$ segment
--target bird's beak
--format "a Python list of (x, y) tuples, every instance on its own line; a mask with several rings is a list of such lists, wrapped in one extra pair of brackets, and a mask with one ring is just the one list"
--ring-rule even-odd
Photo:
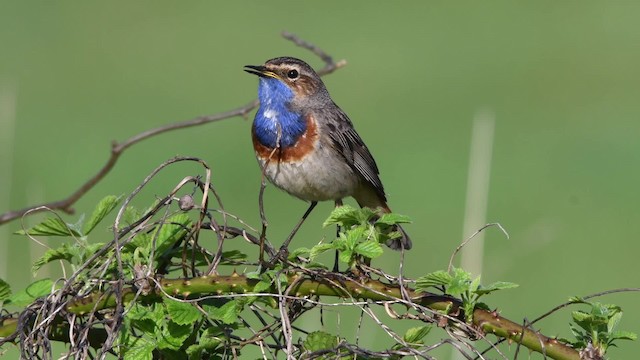
[(268, 70), (265, 66), (260, 66), (246, 65), (244, 69), (244, 71), (261, 77), (269, 77), (278, 79), (278, 78), (277, 74), (272, 71)]

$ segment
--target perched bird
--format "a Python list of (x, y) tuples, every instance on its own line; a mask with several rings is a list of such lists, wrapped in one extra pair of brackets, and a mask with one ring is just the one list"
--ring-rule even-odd
[[(338, 206), (343, 198), (352, 196), (361, 207), (378, 208), (385, 212), (390, 212), (378, 168), (371, 154), (348, 117), (333, 101), (318, 74), (304, 61), (290, 57), (280, 57), (269, 60), (263, 65), (255, 66), (247, 65), (244, 70), (259, 77), (258, 94), (260, 105), (252, 125), (252, 139), (257, 159), (267, 178), (279, 188), (300, 199), (312, 202), (303, 219), (319, 201), (334, 200)], [(410, 238), (402, 228), (397, 226), (402, 236), (391, 240), (386, 244), (393, 250), (410, 249), (412, 245)]]

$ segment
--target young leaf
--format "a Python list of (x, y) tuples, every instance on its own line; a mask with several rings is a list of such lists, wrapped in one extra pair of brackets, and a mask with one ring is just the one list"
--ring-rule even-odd
[(346, 244), (347, 248), (351, 250), (355, 248), (355, 247), (358, 242), (359, 241), (364, 238), (364, 234), (367, 228), (367, 227), (361, 225), (351, 229), (346, 232)]
[(468, 287), (470, 292), (475, 293), (476, 293), (481, 286), (480, 283), (481, 280), (481, 276), (477, 276), (473, 281), (472, 280)]
[(129, 346), (125, 347), (125, 351), (124, 354), (126, 359), (135, 360), (153, 360), (153, 352), (156, 348), (156, 345), (152, 342), (144, 338), (137, 338), (134, 343)]
[(622, 317), (623, 313), (620, 311), (615, 313), (609, 318), (609, 319), (607, 323), (607, 330), (609, 333), (613, 333)]
[(411, 221), (409, 217), (403, 215), (391, 213), (384, 213), (376, 222), (376, 223), (390, 225), (405, 223), (410, 223)]
[(15, 233), (21, 235), (44, 236), (70, 236), (79, 237), (83, 235), (74, 230), (67, 224), (58, 218), (56, 217), (51, 217), (46, 219), (42, 222), (29, 229), (25, 230), (20, 230)]
[(160, 227), (159, 234), (157, 234), (156, 243), (156, 250), (155, 254), (156, 258), (160, 257), (167, 250), (172, 247), (174, 243), (184, 235), (191, 222), (190, 218), (187, 214), (181, 213), (168, 218), (165, 223)]
[(254, 287), (252, 292), (255, 293), (262, 293), (271, 289), (272, 283), (273, 282), (267, 281), (258, 281), (260, 282), (256, 283)]
[(421, 342), (422, 338), (424, 338), (430, 331), (432, 327), (428, 325), (426, 326), (416, 327), (408, 329), (403, 338), (404, 338), (405, 342), (415, 344)]
[(51, 293), (52, 289), (53, 282), (49, 279), (43, 279), (34, 282), (25, 289), (21, 291), (15, 293), (7, 298), (7, 303), (17, 306), (25, 306), (30, 304), (38, 298), (42, 297)]
[(165, 312), (163, 307), (161, 304), (155, 303), (147, 306), (136, 303), (126, 313), (125, 317), (131, 320), (151, 320), (155, 324), (159, 324), (165, 317)]
[(353, 255), (353, 251), (349, 250), (350, 249), (345, 249), (339, 253), (339, 260), (342, 262), (349, 264), (351, 263)]
[(611, 335), (610, 339), (611, 341), (620, 339), (625, 340), (630, 340), (634, 341), (637, 340), (637, 336), (635, 333), (626, 331), (614, 331)]
[(484, 295), (490, 293), (494, 291), (515, 288), (519, 286), (519, 285), (514, 283), (508, 282), (495, 282), (487, 286), (481, 286), (477, 289), (474, 292), (478, 295)]
[(334, 249), (334, 244), (332, 243), (321, 243), (316, 245), (311, 248), (309, 258), (310, 256), (310, 260), (314, 259), (319, 255), (330, 249)]
[(292, 260), (291, 261), (295, 260), (298, 256), (305, 255), (309, 255), (311, 251), (310, 249), (305, 247), (300, 247), (302, 248), (297, 248), (289, 253), (288, 258), (288, 260)]
[(572, 313), (572, 317), (574, 321), (578, 323), (582, 323), (588, 320), (591, 320), (592, 315), (588, 313), (579, 310), (577, 311), (573, 311)]
[(316, 351), (333, 349), (337, 346), (338, 342), (337, 336), (321, 331), (316, 331), (308, 334), (303, 344), (303, 346), (307, 351), (312, 352)]
[(202, 315), (193, 305), (189, 303), (176, 301), (165, 297), (164, 301), (168, 313), (171, 320), (172, 321), (179, 325), (192, 324), (197, 321), (201, 319)]
[(454, 268), (453, 275), (451, 281), (449, 285), (446, 289), (446, 293), (450, 295), (455, 297), (459, 296), (465, 292), (469, 290), (469, 285), (471, 282), (471, 274), (465, 271), (460, 268)]
[(242, 308), (241, 304), (239, 304), (238, 300), (231, 300), (226, 303), (220, 307), (207, 307), (209, 311), (208, 312), (211, 317), (217, 320), (219, 320), (226, 324), (231, 324), (235, 323)]
[(11, 294), (11, 290), (9, 284), (2, 279), (0, 279), (0, 303), (9, 298)]
[(116, 207), (122, 196), (109, 195), (103, 198), (97, 205), (88, 221), (85, 223), (83, 231), (85, 235), (89, 234), (101, 220), (102, 220)]
[(235, 263), (239, 261), (245, 260), (247, 257), (247, 255), (238, 250), (231, 250), (229, 251), (223, 251), (221, 264), (225, 264), (226, 265)]
[(57, 260), (65, 260), (69, 262), (75, 257), (79, 255), (79, 248), (76, 246), (72, 246), (67, 243), (63, 243), (59, 248), (55, 249), (48, 249), (41, 258), (35, 261), (32, 267), (32, 271), (35, 275), (40, 268), (44, 265), (50, 262)]
[(359, 254), (365, 257), (372, 259), (378, 257), (383, 254), (383, 250), (379, 243), (374, 241), (366, 241), (358, 244), (355, 249), (355, 253)]
[(331, 225), (337, 224), (342, 225), (352, 225), (358, 222), (358, 210), (348, 205), (343, 205), (335, 208), (327, 219), (323, 224), (323, 227), (327, 227)]
[(122, 218), (122, 222), (125, 224), (131, 224), (135, 222), (141, 218), (142, 217), (142, 213), (137, 209), (131, 206), (127, 206), (123, 214)]
[(184, 342), (191, 334), (193, 327), (189, 325), (179, 325), (172, 321), (168, 321), (162, 328), (162, 333), (160, 338), (158, 342), (158, 347), (162, 349), (166, 349), (177, 350), (181, 348)]
[(197, 360), (205, 358), (203, 355), (204, 351), (210, 354), (222, 343), (220, 329), (216, 327), (210, 327), (205, 330), (201, 335), (197, 343), (188, 347), (186, 351), (188, 355), (190, 360)]
[(447, 286), (452, 282), (452, 277), (447, 271), (439, 270), (428, 274), (417, 279), (416, 282), (416, 290), (421, 291), (426, 291), (429, 287), (440, 286)]

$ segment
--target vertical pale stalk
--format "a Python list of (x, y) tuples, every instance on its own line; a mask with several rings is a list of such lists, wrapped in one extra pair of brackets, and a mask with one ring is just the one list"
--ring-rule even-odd
[[(10, 196), (12, 192), (13, 162), (13, 153), (15, 118), (16, 98), (15, 91), (5, 84), (0, 84), (0, 190), (0, 209), (10, 209)], [(0, 230), (0, 278), (7, 279), (8, 272), (9, 240), (10, 233), (7, 225)]]

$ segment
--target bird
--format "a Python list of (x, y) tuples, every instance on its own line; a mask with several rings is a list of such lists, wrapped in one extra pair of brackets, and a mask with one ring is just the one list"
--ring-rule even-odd
[[(254, 118), (251, 131), (253, 145), (258, 162), (265, 176), (272, 184), (297, 198), (312, 203), (303, 217), (303, 221), (319, 201), (333, 200), (338, 207), (344, 198), (352, 196), (361, 207), (366, 207), (386, 213), (391, 213), (376, 162), (348, 116), (332, 99), (324, 83), (314, 69), (304, 61), (291, 57), (278, 57), (266, 61), (263, 65), (245, 65), (244, 70), (259, 77), (258, 93), (259, 107)], [(401, 236), (388, 240), (386, 245), (395, 250), (412, 249), (411, 239), (399, 224), (393, 230), (398, 230)]]

